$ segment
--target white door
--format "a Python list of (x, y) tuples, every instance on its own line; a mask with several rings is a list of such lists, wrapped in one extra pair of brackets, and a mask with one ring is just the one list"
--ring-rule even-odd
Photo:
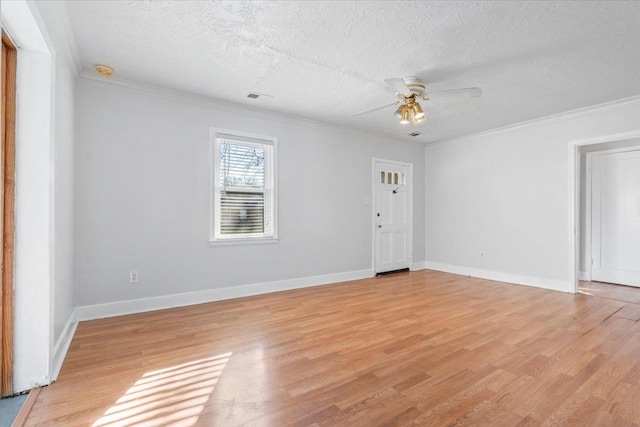
[(640, 287), (640, 151), (628, 151), (593, 156), (592, 163), (592, 280)]
[(374, 193), (375, 272), (380, 273), (409, 268), (412, 256), (411, 252), (412, 244), (412, 186), (411, 165), (375, 160), (374, 165)]

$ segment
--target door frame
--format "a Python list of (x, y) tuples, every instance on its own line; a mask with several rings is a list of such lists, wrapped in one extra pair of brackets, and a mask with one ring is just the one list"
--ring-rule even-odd
[(391, 160), (374, 157), (372, 158), (371, 179), (372, 186), (371, 209), (371, 220), (372, 240), (372, 275), (376, 276), (376, 204), (377, 200), (376, 187), (376, 173), (375, 171), (377, 163), (384, 163), (408, 167), (409, 171), (408, 176), (408, 189), (410, 218), (409, 223), (409, 255), (409, 268), (412, 269), (413, 259), (413, 225), (414, 221), (413, 206), (414, 193), (413, 176), (413, 163), (401, 161)]
[(579, 282), (580, 238), (581, 236), (579, 227), (580, 219), (580, 148), (584, 146), (610, 142), (623, 141), (640, 138), (640, 129), (632, 131), (569, 141), (568, 146), (569, 176), (569, 225), (568, 229), (569, 235), (569, 292), (574, 294), (579, 292)]
[(16, 45), (3, 28), (1, 33), (3, 49), (2, 84), (5, 92), (2, 102), (2, 142), (0, 158), (1, 186), (0, 217), (0, 248), (2, 248), (0, 266), (0, 325), (0, 385), (0, 397), (10, 396), (13, 392), (14, 292), (14, 262), (15, 228), (14, 214), (15, 202), (15, 169), (16, 99), (17, 91), (16, 87), (17, 55)]
[(16, 220), (15, 239), (19, 244), (15, 246), (14, 291), (14, 335), (13, 352), (14, 360), (13, 375), (14, 392), (21, 392), (36, 386), (49, 384), (57, 375), (64, 346), (56, 346), (55, 316), (55, 265), (54, 252), (56, 237), (54, 232), (55, 216), (55, 124), (56, 109), (55, 76), (56, 53), (54, 44), (48, 34), (36, 7), (28, 1), (17, 0), (2, 3), (2, 25), (10, 34), (17, 48), (18, 64), (17, 70), (16, 171)]

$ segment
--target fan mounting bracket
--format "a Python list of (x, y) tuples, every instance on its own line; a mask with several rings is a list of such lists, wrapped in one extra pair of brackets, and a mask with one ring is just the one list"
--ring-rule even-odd
[(425, 92), (425, 86), (421, 79), (415, 76), (410, 76), (403, 79), (406, 85), (414, 96), (418, 98), (422, 97)]

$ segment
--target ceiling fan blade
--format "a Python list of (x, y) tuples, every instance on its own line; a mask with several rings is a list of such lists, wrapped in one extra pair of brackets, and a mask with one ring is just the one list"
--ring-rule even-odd
[(399, 104), (399, 101), (395, 101), (397, 102), (390, 103), (372, 108), (362, 111), (355, 113), (350, 116), (354, 117), (364, 115), (375, 111)]
[(412, 93), (408, 87), (403, 79), (399, 78), (392, 78), (388, 79), (385, 79), (385, 82), (392, 86), (395, 91), (405, 96), (410, 96), (413, 94)]
[(465, 88), (432, 92), (425, 94), (427, 98), (432, 99), (464, 98), (479, 97), (482, 95), (482, 90), (477, 87), (472, 87), (470, 88)]

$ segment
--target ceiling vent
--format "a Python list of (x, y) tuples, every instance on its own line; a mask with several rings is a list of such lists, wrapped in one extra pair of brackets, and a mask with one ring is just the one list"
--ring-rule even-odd
[(410, 133), (407, 135), (414, 137), (416, 137), (423, 134), (420, 132), (415, 131)]
[(252, 92), (247, 95), (248, 98), (252, 99), (256, 99), (260, 97), (260, 94), (256, 93), (254, 93)]

